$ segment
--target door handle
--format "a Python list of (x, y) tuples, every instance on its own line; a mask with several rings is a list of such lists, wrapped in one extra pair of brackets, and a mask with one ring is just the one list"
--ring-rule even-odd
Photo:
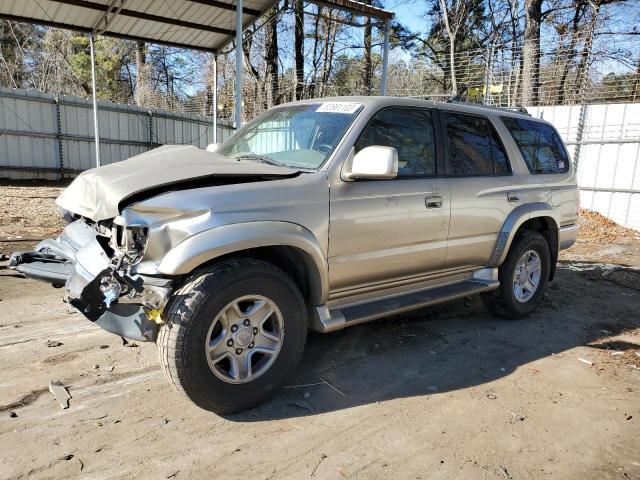
[(507, 193), (507, 198), (509, 202), (518, 202), (520, 199), (520, 197), (518, 192), (511, 191)]
[(443, 204), (443, 197), (441, 196), (428, 196), (425, 198), (425, 202), (426, 208), (441, 208)]

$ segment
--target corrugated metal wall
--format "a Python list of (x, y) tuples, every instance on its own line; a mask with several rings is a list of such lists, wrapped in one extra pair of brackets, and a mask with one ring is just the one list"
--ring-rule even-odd
[(568, 106), (536, 107), (527, 109), (533, 116), (547, 120), (555, 125), (578, 166), (578, 181), (581, 192), (581, 206), (599, 212), (620, 224), (640, 230), (640, 104), (634, 104), (603, 104)]
[[(90, 101), (76, 97), (62, 96), (58, 97), (33, 91), (0, 88), (0, 178), (25, 179), (59, 179), (61, 174), (70, 175), (95, 166), (95, 150), (93, 136), (92, 105)], [(107, 164), (125, 159), (164, 144), (192, 144), (204, 149), (212, 141), (213, 133), (212, 118), (186, 113), (182, 114), (134, 106), (99, 102), (99, 115), (101, 164)], [(228, 124), (218, 121), (218, 142), (225, 141), (233, 132), (233, 128)]]

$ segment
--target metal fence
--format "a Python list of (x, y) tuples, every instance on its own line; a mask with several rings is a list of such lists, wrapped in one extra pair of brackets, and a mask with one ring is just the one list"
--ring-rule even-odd
[[(67, 96), (55, 96), (33, 91), (0, 88), (0, 178), (23, 179), (59, 179), (95, 166), (95, 151), (93, 133), (92, 105), (89, 100)], [(213, 141), (213, 129), (212, 118), (188, 113), (177, 113), (106, 102), (99, 102), (100, 143), (101, 163), (106, 164), (122, 160), (164, 144), (189, 144), (204, 148)], [(218, 142), (223, 141), (233, 133), (233, 127), (226, 120), (218, 120)]]
[(566, 143), (576, 165), (582, 207), (597, 211), (610, 218), (618, 223), (631, 228), (640, 229), (640, 104), (597, 104), (589, 105), (537, 107), (528, 109), (533, 116), (547, 120), (554, 124)]

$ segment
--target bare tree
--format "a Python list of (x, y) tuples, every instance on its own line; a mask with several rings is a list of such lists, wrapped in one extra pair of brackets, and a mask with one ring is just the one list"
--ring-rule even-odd
[(267, 102), (269, 107), (278, 103), (278, 93), (279, 89), (278, 74), (278, 18), (275, 16), (278, 8), (274, 7), (270, 13), (270, 20), (267, 26), (265, 40), (266, 48), (266, 78), (270, 85), (269, 92), (267, 96)]
[(302, 99), (304, 92), (304, 19), (303, 0), (294, 0), (294, 13), (295, 19), (294, 38), (296, 86), (295, 87), (296, 99)]
[(540, 32), (542, 17), (542, 0), (525, 0), (525, 23), (523, 53), (522, 84), (522, 105), (529, 106), (537, 105), (538, 101), (540, 81)]

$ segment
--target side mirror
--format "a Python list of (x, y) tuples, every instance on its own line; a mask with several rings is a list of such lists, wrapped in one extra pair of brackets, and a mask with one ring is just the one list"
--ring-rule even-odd
[(363, 149), (349, 159), (342, 173), (342, 179), (347, 181), (364, 180), (369, 180), (392, 179), (397, 177), (398, 169), (398, 154), (396, 148), (385, 146), (370, 146)]
[(220, 145), (221, 144), (216, 143), (212, 143), (207, 146), (206, 150), (210, 152), (215, 153), (218, 149)]

